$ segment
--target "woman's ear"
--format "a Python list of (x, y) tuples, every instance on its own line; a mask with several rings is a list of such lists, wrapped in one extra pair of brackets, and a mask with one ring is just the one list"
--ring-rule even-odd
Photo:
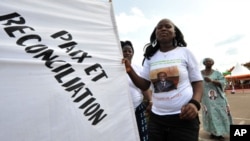
[(206, 65), (206, 61), (204, 59), (203, 63), (204, 67)]

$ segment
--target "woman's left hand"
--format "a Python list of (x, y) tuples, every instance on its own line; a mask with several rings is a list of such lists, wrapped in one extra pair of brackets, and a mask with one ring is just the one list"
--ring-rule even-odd
[(212, 79), (208, 77), (204, 77), (204, 80), (207, 82), (212, 82)]

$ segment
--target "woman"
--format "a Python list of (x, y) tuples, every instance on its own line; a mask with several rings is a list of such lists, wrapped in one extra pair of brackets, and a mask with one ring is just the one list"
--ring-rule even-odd
[[(145, 91), (142, 92), (140, 89), (135, 86), (129, 77), (128, 77), (130, 92), (135, 110), (135, 115), (137, 123), (138, 131), (139, 131), (140, 141), (148, 141), (148, 138), (147, 125), (145, 113), (146, 111), (146, 107), (143, 101), (144, 97), (149, 101), (151, 101), (151, 94), (149, 90)], [(142, 68), (132, 63), (132, 59), (134, 54), (134, 51), (132, 43), (129, 41), (121, 41), (121, 45), (123, 53), (123, 57), (127, 59), (133, 67), (135, 71), (139, 74), (140, 73)]]
[(204, 66), (205, 64), (205, 69), (201, 71), (202, 74), (204, 78), (204, 87), (203, 96), (201, 101), (202, 105), (202, 114), (203, 126), (204, 130), (205, 130), (210, 133), (210, 138), (220, 140), (224, 140), (223, 134), (224, 135), (229, 135), (230, 131), (230, 124), (232, 124), (232, 119), (229, 108), (228, 102), (224, 92), (224, 88), (226, 83), (224, 76), (218, 71), (217, 71), (211, 68), (214, 64), (214, 60), (210, 58), (205, 58), (203, 61)]
[(175, 89), (171, 89), (170, 91), (156, 92), (154, 86), (153, 89), (152, 99), (153, 103), (151, 113), (149, 119), (149, 141), (198, 141), (199, 131), (199, 125), (198, 112), (200, 108), (200, 102), (202, 95), (203, 88), (202, 87), (202, 77), (198, 67), (198, 63), (194, 56), (186, 47), (183, 35), (179, 29), (168, 19), (161, 19), (153, 31), (150, 38), (150, 43), (146, 44), (146, 49), (144, 54), (143, 69), (141, 77), (136, 73), (125, 57), (122, 62), (125, 63), (126, 71), (136, 86), (142, 90), (146, 90), (153, 84), (157, 82), (157, 75), (159, 72), (163, 72), (167, 73), (168, 78), (175, 82)]

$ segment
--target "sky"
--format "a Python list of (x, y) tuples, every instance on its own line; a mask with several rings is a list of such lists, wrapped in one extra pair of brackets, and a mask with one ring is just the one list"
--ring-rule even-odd
[(187, 46), (193, 53), (199, 63), (200, 70), (204, 68), (202, 61), (205, 57), (210, 57), (214, 59), (215, 63), (213, 68), (218, 70), (224, 72), (237, 64), (237, 63), (242, 64), (250, 62), (250, 15), (249, 17), (250, 9), (248, 0), (112, 0), (113, 9), (115, 14), (116, 24), (120, 40), (128, 40), (132, 41), (135, 51), (133, 62), (137, 64), (141, 64), (143, 57), (143, 48), (149, 41), (150, 36), (154, 28), (159, 21), (164, 18), (168, 18), (180, 29), (184, 36), (185, 41), (187, 42)]

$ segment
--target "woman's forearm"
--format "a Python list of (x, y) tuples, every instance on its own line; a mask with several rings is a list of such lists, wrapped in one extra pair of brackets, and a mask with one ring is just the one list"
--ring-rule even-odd
[(202, 97), (203, 91), (203, 84), (202, 83), (204, 82), (200, 81), (195, 81), (197, 82), (192, 82), (193, 91), (193, 95), (192, 99), (196, 100), (196, 101), (200, 102)]
[(149, 90), (148, 89), (150, 86), (150, 81), (147, 80), (139, 76), (133, 69), (132, 67), (129, 72), (127, 72), (130, 78), (133, 82), (135, 85), (136, 86), (143, 91)]

